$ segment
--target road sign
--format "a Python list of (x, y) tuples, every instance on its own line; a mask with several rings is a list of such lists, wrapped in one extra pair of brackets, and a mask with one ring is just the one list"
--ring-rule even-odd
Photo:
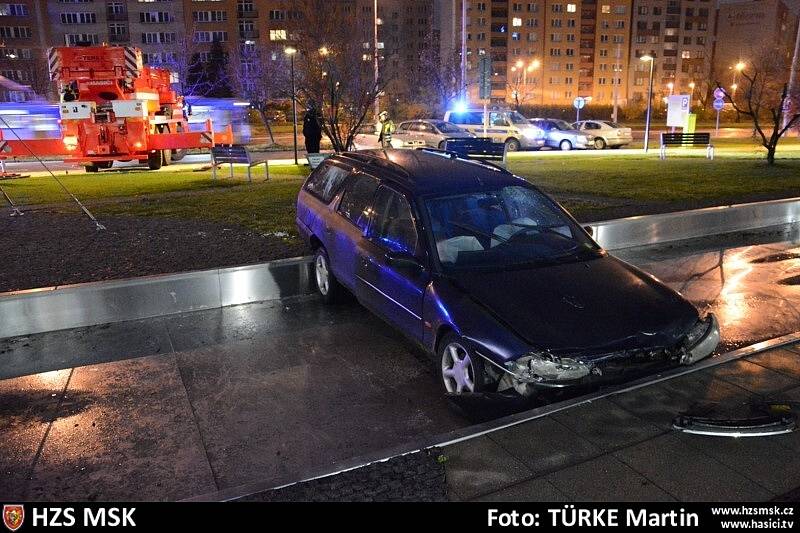
[(482, 55), (478, 62), (479, 76), (479, 99), (490, 99), (491, 95), (491, 83), (492, 75), (491, 58), (487, 55)]
[(721, 111), (724, 107), (724, 100), (722, 99), (715, 99), (713, 103), (713, 108), (718, 111)]
[(718, 100), (723, 99), (725, 95), (725, 93), (723, 89), (719, 87), (717, 87), (713, 92), (714, 98)]
[(667, 126), (675, 128), (678, 127), (682, 128), (685, 127), (687, 117), (690, 111), (690, 95), (673, 95), (668, 97), (667, 102)]
[(586, 99), (582, 97), (576, 97), (573, 102), (573, 106), (577, 109), (579, 110), (585, 107), (586, 103)]

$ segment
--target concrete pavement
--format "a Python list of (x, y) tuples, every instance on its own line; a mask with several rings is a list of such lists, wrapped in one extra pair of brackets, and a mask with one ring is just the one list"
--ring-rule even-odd
[(769, 351), (644, 388), (618, 395), (443, 448), (449, 497), (454, 500), (517, 501), (766, 501), (800, 487), (800, 433), (769, 437), (741, 438), (713, 437), (679, 433), (670, 428), (674, 416), (685, 413), (739, 417), (752, 415), (752, 402), (767, 399), (800, 402), (800, 347), (796, 345)]

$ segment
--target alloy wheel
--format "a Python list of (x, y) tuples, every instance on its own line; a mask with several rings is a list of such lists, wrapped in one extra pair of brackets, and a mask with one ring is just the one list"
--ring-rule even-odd
[(442, 374), (446, 390), (450, 393), (454, 393), (475, 392), (475, 371), (468, 352), (462, 345), (456, 342), (452, 342), (446, 346), (443, 352), (442, 359)]

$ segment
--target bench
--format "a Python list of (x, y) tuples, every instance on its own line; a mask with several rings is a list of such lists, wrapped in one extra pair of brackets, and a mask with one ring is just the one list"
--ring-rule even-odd
[(445, 140), (444, 150), (455, 153), (463, 157), (474, 159), (502, 161), (505, 165), (506, 159), (506, 147), (505, 143), (495, 143), (489, 138), (449, 138)]
[(232, 145), (228, 146), (215, 146), (211, 148), (212, 171), (213, 179), (217, 179), (217, 167), (226, 164), (230, 164), (230, 177), (233, 178), (233, 164), (240, 164), (247, 165), (247, 170), (248, 182), (252, 182), (251, 169), (256, 165), (264, 164), (266, 181), (270, 179), (269, 170), (268, 159), (258, 160), (254, 160), (245, 146), (237, 145)]
[(714, 148), (711, 142), (711, 138), (710, 133), (705, 132), (691, 133), (678, 133), (662, 132), (660, 136), (661, 138), (660, 157), (661, 161), (666, 159), (666, 150), (668, 146), (705, 146), (707, 159), (714, 160)]

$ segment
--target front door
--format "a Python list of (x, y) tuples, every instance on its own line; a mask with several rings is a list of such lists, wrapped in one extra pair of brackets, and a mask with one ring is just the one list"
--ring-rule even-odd
[(389, 260), (389, 254), (400, 254), (420, 259), (422, 255), (413, 212), (405, 196), (383, 185), (377, 192), (371, 211), (371, 222), (367, 237), (361, 240), (359, 246), (358, 271), (356, 283), (356, 294), (363, 304), (413, 338), (421, 340), (423, 332), (422, 315), (423, 293), (429, 278), (428, 270), (410, 265), (398, 265)]

